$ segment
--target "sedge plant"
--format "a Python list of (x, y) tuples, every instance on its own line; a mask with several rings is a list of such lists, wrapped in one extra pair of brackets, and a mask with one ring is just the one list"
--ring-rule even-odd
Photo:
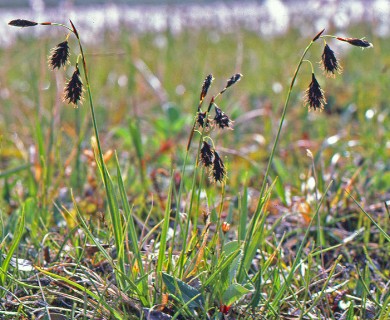
[[(313, 258), (322, 253), (325, 249), (310, 253), (309, 257), (304, 257), (304, 252), (310, 236), (310, 229), (316, 221), (320, 230), (319, 215), (328, 187), (322, 197), (317, 200), (316, 209), (289, 269), (282, 263), (281, 250), (283, 239), (269, 244), (265, 239), (270, 232), (266, 230), (267, 203), (270, 198), (274, 181), (269, 181), (269, 176), (290, 104), (291, 95), (297, 78), (304, 64), (310, 66), (311, 80), (305, 95), (305, 103), (312, 111), (323, 110), (326, 103), (325, 94), (316, 77), (314, 64), (306, 58), (308, 51), (321, 39), (324, 45), (321, 61), (322, 68), (326, 74), (332, 77), (341, 72), (341, 65), (326, 40), (337, 40), (362, 48), (373, 47), (365, 39), (345, 38), (323, 34), (324, 29), (312, 39), (301, 55), (289, 86), (275, 139), (271, 149), (261, 186), (256, 208), (248, 223), (247, 188), (240, 200), (240, 225), (238, 239), (232, 239), (229, 221), (222, 221), (225, 186), (227, 182), (227, 168), (211, 136), (212, 128), (231, 129), (233, 122), (215, 102), (225, 91), (241, 79), (242, 75), (238, 73), (229, 78), (224, 88), (211, 98), (206, 108), (201, 108), (214, 79), (211, 74), (206, 77), (202, 85), (199, 102), (187, 144), (181, 175), (185, 176), (186, 168), (195, 134), (199, 137), (196, 152), (194, 171), (191, 181), (189, 203), (184, 209), (187, 213), (183, 223), (180, 215), (184, 194), (184, 179), (180, 180), (179, 190), (175, 190), (173, 178), (169, 189), (163, 221), (155, 227), (161, 227), (162, 232), (158, 239), (159, 248), (155, 247), (156, 263), (145, 267), (147, 257), (141, 252), (135, 224), (132, 215), (132, 209), (128, 202), (119, 162), (116, 157), (116, 173), (118, 181), (115, 185), (106, 167), (104, 156), (100, 142), (86, 59), (79, 33), (73, 23), (67, 25), (49, 22), (40, 23), (19, 19), (11, 21), (10, 25), (18, 27), (53, 26), (64, 28), (67, 33), (65, 39), (52, 50), (49, 60), (50, 69), (60, 69), (69, 63), (69, 37), (74, 35), (80, 52), (74, 64), (74, 71), (64, 90), (64, 100), (78, 107), (86, 90), (96, 144), (96, 161), (103, 180), (112, 226), (116, 251), (116, 260), (112, 259), (103, 245), (96, 239), (87, 222), (77, 208), (79, 223), (86, 234), (113, 268), (115, 275), (115, 284), (102, 288), (96, 285), (97, 274), (89, 275), (89, 281), (95, 283), (95, 290), (84, 287), (70, 278), (55, 274), (54, 270), (47, 270), (41, 267), (35, 268), (42, 274), (78, 290), (102, 309), (102, 313), (117, 319), (126, 317), (125, 307), (118, 311), (109, 303), (102, 301), (105, 295), (113, 292), (130, 305), (138, 316), (145, 314), (149, 318), (168, 315), (173, 318), (210, 318), (221, 319), (230, 315), (243, 318), (260, 317), (267, 319), (280, 317), (285, 297), (292, 297), (302, 310), (300, 318), (313, 317), (312, 309), (326, 294), (327, 287), (337, 272), (339, 257), (329, 268), (327, 276), (319, 281), (320, 289), (309, 307), (301, 304), (296, 293), (290, 289), (295, 273), (306, 264), (311, 266)], [(221, 184), (220, 205), (201, 213), (200, 206), (202, 189), (207, 184), (206, 179), (213, 185)], [(272, 248), (267, 252), (260, 250), (261, 260), (259, 270), (253, 270), (253, 262), (261, 247)], [(172, 236), (170, 236), (170, 218), (174, 202), (176, 211)], [(128, 257), (125, 244), (128, 240), (135, 259)], [(233, 310), (235, 302), (244, 300), (246, 307)], [(309, 298), (310, 285), (308, 280), (304, 295), (305, 304)], [(201, 217), (204, 221), (203, 229), (197, 225)], [(2, 286), (6, 281), (4, 272), (0, 277)], [(266, 296), (262, 292), (274, 281)], [(19, 232), (13, 247), (13, 251), (20, 240)], [(4, 268), (8, 268), (10, 256), (3, 263)], [(207, 209), (214, 201), (207, 199)], [(387, 241), (385, 230), (380, 230)], [(74, 266), (64, 265), (67, 270)], [(216, 116), (209, 116), (213, 110)], [(213, 235), (212, 226), (216, 230)]]

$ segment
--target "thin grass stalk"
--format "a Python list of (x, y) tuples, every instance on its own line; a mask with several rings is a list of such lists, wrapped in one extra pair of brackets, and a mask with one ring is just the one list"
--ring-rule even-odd
[(279, 290), (275, 296), (271, 305), (276, 309), (282, 298), (285, 291), (287, 287), (291, 282), (294, 274), (298, 266), (301, 262), (301, 256), (303, 252), (303, 249), (309, 236), (310, 230), (312, 226), (316, 220), (323, 202), (328, 191), (333, 182), (333, 179), (327, 187), (319, 203), (318, 203), (316, 211), (307, 228), (305, 234), (299, 247), (295, 259), (288, 275), (285, 282), (284, 282)]
[(372, 271), (372, 273), (378, 273), (384, 280), (384, 281), (388, 280), (388, 277), (383, 275), (377, 268), (373, 262), (367, 251), (367, 250), (366, 246), (363, 246), (363, 251), (365, 255), (365, 257), (369, 263), (366, 263), (362, 274), (358, 267), (356, 267), (356, 271), (360, 280), (361, 280), (362, 284), (364, 288), (371, 300), (373, 302), (378, 306), (376, 307), (382, 308), (382, 305), (372, 293), (369, 287), (370, 285), (371, 280), (370, 271)]
[(138, 240), (135, 226), (130, 207), (128, 202), (127, 197), (125, 190), (121, 172), (118, 159), (117, 154), (115, 154), (118, 182), (120, 194), (122, 201), (123, 209), (126, 215), (129, 229), (128, 233), (130, 236), (131, 248), (136, 258), (137, 265), (139, 269), (141, 277), (142, 292), (142, 296), (139, 297), (141, 301), (144, 306), (150, 304), (148, 292), (148, 288), (147, 277), (145, 277), (145, 272), (141, 255), (140, 250), (138, 246)]
[[(185, 156), (181, 171), (181, 178), (179, 187), (179, 191), (176, 198), (178, 199), (176, 200), (177, 206), (177, 213), (175, 221), (174, 232), (174, 239), (175, 239), (177, 223), (177, 219), (180, 219), (181, 193), (182, 194), (184, 182), (184, 177), (187, 163), (189, 154), (189, 152), (197, 121), (195, 116), (193, 124), (187, 144)], [(199, 152), (201, 145), (201, 141), (203, 140), (204, 132), (203, 134), (204, 128), (203, 126), (203, 130), (201, 136), (200, 142), (198, 148), (198, 155), (196, 160), (196, 164), (195, 166), (197, 167), (199, 156)], [(194, 174), (192, 186), (192, 190), (194, 190), (194, 186), (196, 175), (196, 170), (194, 170)], [(198, 113), (203, 102), (203, 99), (198, 103)], [(182, 267), (180, 267), (179, 275), (180, 274), (182, 274)], [(207, 114), (206, 112), (206, 120), (207, 118), (208, 112)], [(192, 195), (191, 197), (191, 204), (192, 202)], [(190, 223), (188, 219), (187, 224)], [(173, 245), (174, 247), (174, 241), (173, 243), (172, 247)], [(206, 123), (207, 119), (205, 122)], [(188, 231), (187, 234), (188, 236)]]
[[(194, 128), (192, 128), (189, 141), (186, 150), (185, 156), (181, 170), (181, 177), (179, 187), (177, 194), (175, 194), (176, 202), (176, 212), (174, 225), (173, 230), (173, 237), (169, 255), (169, 261), (171, 261), (172, 253), (174, 251), (176, 235), (177, 227), (180, 222), (181, 199), (182, 191), (183, 193), (184, 180), (185, 172), (189, 154), (189, 150), (190, 142), (191, 141), (194, 130)], [(181, 275), (183, 274), (182, 267), (182, 259), (184, 259), (183, 253), (182, 251), (182, 255), (180, 255), (179, 261), (178, 266), (179, 264), (179, 274)], [(187, 217), (188, 222), (189, 221), (189, 217)], [(194, 122), (194, 127), (196, 123), (197, 122)], [(184, 246), (182, 247), (183, 249), (181, 250), (184, 250)]]
[(198, 299), (201, 298), (201, 293), (198, 294), (194, 296), (194, 297), (190, 299), (184, 304), (180, 307), (171, 319), (174, 320), (178, 318), (183, 316), (183, 313), (190, 305), (192, 303)]
[[(325, 238), (322, 227), (321, 226), (321, 215), (318, 215), (317, 218), (317, 244), (320, 248), (321, 253), (323, 251), (322, 250), (325, 244)], [(310, 150), (307, 150), (307, 154), (311, 160), (312, 172), (315, 183), (315, 196), (316, 202), (317, 204), (319, 199), (318, 188), (318, 179), (317, 177), (315, 165), (314, 158)], [(325, 255), (321, 254), (320, 255), (319, 259), (323, 268), (324, 269), (325, 269), (324, 256)], [(311, 73), (314, 73), (313, 69)], [(310, 63), (312, 66), (311, 62)]]
[(51, 25), (61, 26), (69, 30), (76, 36), (80, 51), (82, 62), (88, 97), (92, 121), (97, 145), (99, 161), (98, 166), (101, 170), (106, 193), (108, 200), (109, 209), (113, 226), (115, 244), (117, 251), (119, 271), (118, 283), (120, 288), (124, 289), (126, 287), (124, 279), (125, 270), (124, 255), (124, 245), (123, 241), (124, 239), (121, 221), (116, 201), (111, 179), (109, 177), (107, 169), (104, 162), (103, 154), (100, 142), (92, 95), (90, 85), (87, 68), (85, 56), (82, 44), (77, 30), (71, 21), (70, 21), (72, 28), (62, 24), (52, 23)]
[(129, 121), (129, 129), (130, 133), (135, 149), (139, 167), (139, 170), (141, 182), (143, 189), (144, 194), (146, 197), (148, 190), (145, 170), (144, 159), (144, 155), (142, 142), (141, 135), (139, 127), (139, 123), (138, 118), (137, 119)]
[[(196, 178), (198, 173), (199, 163), (199, 155), (201, 147), (203, 141), (204, 133), (207, 121), (208, 113), (207, 111), (206, 113), (206, 117), (203, 125), (203, 129), (201, 134), (200, 137), (197, 151), (197, 155), (195, 163), (195, 167), (192, 181), (191, 196), (190, 203), (188, 211), (187, 220), (186, 226), (184, 231), (184, 235), (182, 247), (182, 251), (179, 260), (179, 278), (181, 278), (183, 274), (184, 270), (183, 271), (186, 252), (187, 240), (189, 232), (190, 222), (191, 222), (190, 215), (192, 211), (195, 196)], [(187, 149), (186, 154), (186, 159), (189, 152)]]
[(177, 227), (180, 222), (180, 218), (181, 200), (181, 196), (183, 189), (184, 181), (184, 177), (189, 154), (189, 150), (187, 149), (186, 151), (184, 160), (181, 171), (181, 177), (179, 187), (177, 194), (175, 194), (176, 202), (176, 212), (174, 225), (173, 232), (173, 239), (171, 248), (171, 252), (173, 252), (175, 244), (176, 235)]
[[(124, 238), (121, 226), (122, 225), (119, 214), (118, 208), (116, 208), (115, 199), (113, 188), (110, 189), (110, 185), (112, 188), (112, 183), (105, 165), (99, 135), (95, 113), (87, 66), (84, 52), (80, 37), (77, 30), (70, 19), (71, 28), (61, 23), (42, 23), (42, 25), (59, 26), (65, 28), (75, 35), (79, 46), (80, 52), (86, 84), (87, 95), (88, 97), (91, 115), (98, 152), (99, 161), (106, 193), (108, 200), (109, 209), (113, 225), (114, 235), (118, 258), (119, 269), (123, 275), (125, 274), (124, 253), (124, 249), (123, 240)], [(126, 287), (121, 276), (118, 280), (120, 287), (124, 289)]]
[(75, 182), (77, 190), (80, 192), (82, 189), (82, 184), (80, 172), (81, 172), (81, 145), (82, 141), (81, 134), (81, 124), (80, 109), (76, 107), (75, 114), (75, 118), (76, 134), (78, 138), (77, 144), (76, 157), (76, 161), (75, 165), (76, 171), (79, 174), (76, 174), (76, 182)]
[(123, 319), (122, 315), (117, 310), (112, 307), (103, 299), (97, 294), (88, 289), (74, 281), (70, 280), (66, 277), (61, 276), (57, 274), (50, 272), (44, 269), (37, 266), (35, 266), (35, 269), (40, 272), (54, 279), (59, 280), (83, 292), (87, 295), (93, 299), (97, 301), (100, 301), (102, 305), (101, 307), (107, 309), (103, 311), (109, 311), (110, 315), (115, 319)]
[(390, 242), (390, 237), (386, 232), (386, 231), (382, 229), (379, 225), (371, 216), (371, 215), (366, 212), (363, 208), (357, 201), (349, 192), (345, 190), (345, 191), (348, 195), (354, 202), (359, 208), (366, 216), (375, 226), (380, 232), (386, 240)]
[(334, 274), (337, 266), (342, 259), (344, 257), (341, 255), (339, 255), (333, 265), (325, 282), (322, 287), (321, 291), (318, 293), (313, 302), (310, 303), (310, 307), (302, 314), (301, 315), (302, 320), (306, 314), (307, 315), (317, 304), (323, 296), (325, 292), (328, 287), (328, 285)]
[[(183, 240), (180, 257), (179, 260), (179, 278), (181, 278), (183, 274), (184, 270), (183, 271), (185, 259), (186, 254), (187, 240), (189, 232), (190, 224), (191, 218), (190, 220), (190, 215), (192, 211), (193, 204), (195, 196), (196, 174), (197, 176), (197, 165), (196, 163), (195, 167), (192, 183), (191, 197), (187, 216), (186, 225), (184, 229), (184, 236), (182, 240)], [(180, 211), (179, 213), (179, 220), (180, 218)]]
[[(19, 219), (12, 243), (2, 263), (1, 268), (3, 272), (0, 275), (0, 286), (4, 286), (9, 266), (14, 253), (18, 247), (20, 241), (24, 232), (26, 208), (26, 204), (24, 204), (23, 207), (21, 215)], [(1, 294), (0, 292), (0, 297), (4, 297), (3, 296), (5, 292), (4, 290)]]
[(166, 259), (165, 258), (167, 243), (167, 238), (169, 227), (170, 211), (171, 205), (172, 189), (174, 184), (173, 180), (173, 175), (172, 173), (171, 180), (171, 181), (168, 194), (167, 205), (166, 205), (163, 223), (160, 239), (160, 244), (157, 263), (156, 270), (156, 279), (158, 276), (159, 282), (159, 288), (161, 289), (163, 286), (163, 281), (162, 276), (160, 277), (161, 272), (162, 274), (163, 268), (163, 263)]
[[(247, 276), (247, 273), (258, 248), (258, 244), (263, 243), (265, 236), (263, 231), (265, 226), (266, 214), (262, 215), (259, 215), (260, 219), (259, 218), (255, 227), (258, 232), (254, 232), (251, 238), (251, 242), (244, 242), (243, 256), (241, 262), (239, 269), (237, 278), (240, 284)], [(271, 195), (271, 192), (275, 184), (276, 179), (271, 186), (267, 191), (265, 195), (265, 202), (267, 202)]]
[(27, 163), (25, 164), (0, 172), (0, 179), (6, 179), (10, 176), (14, 175), (22, 171), (30, 169), (33, 165), (31, 163)]
[[(112, 187), (112, 183), (105, 165), (100, 141), (92, 96), (89, 79), (85, 56), (82, 44), (77, 30), (71, 20), (70, 22), (73, 34), (76, 36), (78, 42), (83, 68), (90, 109), (94, 131), (96, 139), (99, 159), (101, 167), (102, 175), (108, 200), (109, 210), (113, 224), (113, 228), (118, 259), (119, 269), (122, 274), (125, 274), (124, 251), (124, 246), (123, 242), (124, 238), (123, 233), (121, 220), (117, 206), (114, 202), (116, 201), (114, 191)], [(120, 276), (118, 280), (119, 284), (119, 287), (123, 289), (126, 287), (123, 279)]]
[[(290, 99), (293, 87), (295, 83), (298, 74), (304, 59), (307, 53), (313, 44), (316, 39), (313, 39), (305, 49), (299, 61), (290, 84), (289, 88), (283, 109), (279, 124), (277, 133), (271, 152), (262, 184), (260, 191), (259, 199), (257, 205), (254, 215), (251, 221), (248, 229), (247, 236), (245, 243), (245, 248), (249, 245), (253, 236), (255, 226), (256, 226), (261, 214), (263, 205), (264, 205), (265, 201), (263, 198), (266, 189), (268, 177), (273, 160), (280, 137), (281, 132), (284, 122)], [(246, 250), (244, 247), (244, 253)]]
[(383, 306), (379, 315), (379, 320), (388, 320), (390, 317), (390, 294), (388, 294), (386, 299), (385, 300), (382, 305)]

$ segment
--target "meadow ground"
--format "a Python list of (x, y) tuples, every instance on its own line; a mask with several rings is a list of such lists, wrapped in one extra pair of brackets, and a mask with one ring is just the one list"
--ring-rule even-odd
[[(334, 78), (326, 77), (319, 63), (325, 46), (322, 37), (314, 42), (304, 59), (310, 60), (327, 102), (324, 111), (307, 110), (303, 96), (313, 77), (310, 63), (303, 62), (291, 94), (278, 143), (272, 152), (290, 83), (303, 52), (315, 35), (306, 39), (296, 30), (266, 39), (240, 27), (233, 33), (205, 29), (180, 33), (134, 34), (125, 28), (101, 33), (95, 43), (84, 47), (93, 102), (91, 109), (78, 43), (73, 35), (69, 36), (70, 61), (65, 70), (49, 70), (47, 59), (50, 49), (66, 39), (67, 31), (51, 28), (40, 38), (19, 37), (12, 46), (0, 49), (0, 189), (0, 317), (6, 319), (54, 318), (117, 319), (148, 317), (154, 319), (390, 319), (389, 209), (390, 189), (389, 39), (375, 37), (369, 25), (355, 25), (342, 34), (328, 29), (324, 34), (365, 38), (375, 46), (366, 50), (331, 38), (325, 40), (335, 52), (344, 71)], [(234, 121), (233, 130), (220, 129), (204, 130), (197, 126), (188, 153), (187, 144), (197, 111), (202, 85), (208, 73), (215, 77), (201, 108), (205, 112), (211, 98), (225, 87), (229, 78), (238, 72), (244, 76), (216, 99), (215, 103)], [(84, 87), (84, 101), (76, 108), (63, 102), (63, 88), (75, 69), (77, 59)], [(212, 146), (211, 162), (218, 154), (228, 175), (223, 183), (210, 181), (209, 174), (219, 181), (217, 164), (205, 169), (197, 159), (203, 140)], [(97, 142), (91, 116), (91, 110), (95, 112), (99, 138)], [(271, 156), (268, 178), (263, 180)], [(81, 39), (85, 31), (78, 29)]]

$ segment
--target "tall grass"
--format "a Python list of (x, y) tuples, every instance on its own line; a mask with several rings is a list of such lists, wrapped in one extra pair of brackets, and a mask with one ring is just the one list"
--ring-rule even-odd
[[(376, 274), (371, 270), (380, 270), (387, 262), (381, 257), (379, 267), (367, 250), (369, 244), (381, 241), (382, 247), (374, 253), (384, 255), (388, 247), (388, 224), (379, 222), (352, 197), (360, 212), (352, 211), (350, 204), (341, 205), (350, 199), (342, 190), (353, 188), (354, 178), (345, 186), (336, 181), (337, 172), (330, 178), (325, 178), (325, 170), (309, 149), (309, 173), (302, 184), (305, 194), (303, 200), (291, 200), (288, 186), (283, 185), (284, 176), (271, 178), (273, 168), (281, 168), (289, 172), (289, 164), (281, 165), (280, 147), (288, 113), (292, 108), (295, 85), (305, 65), (309, 67), (311, 78), (306, 94), (305, 104), (314, 112), (325, 108), (325, 94), (317, 80), (317, 67), (307, 58), (315, 59), (315, 44), (323, 42), (322, 64), (325, 73), (333, 75), (339, 71), (339, 61), (325, 41), (340, 41), (363, 48), (373, 46), (364, 39), (336, 37), (319, 32), (303, 50), (292, 77), (267, 159), (264, 174), (246, 175), (242, 189), (227, 178), (235, 173), (234, 162), (229, 160), (238, 144), (224, 145), (234, 139), (233, 124), (229, 102), (237, 93), (239, 85), (232, 88), (242, 77), (237, 72), (212, 96), (213, 75), (207, 76), (200, 89), (200, 99), (193, 110), (193, 121), (184, 143), (173, 143), (183, 156), (171, 160), (170, 170), (153, 170), (149, 179), (146, 161), (151, 167), (156, 157), (162, 157), (171, 146), (168, 138), (154, 154), (148, 154), (150, 139), (144, 135), (141, 123), (145, 123), (141, 112), (133, 114), (128, 131), (117, 129), (134, 153), (134, 161), (126, 165), (116, 153), (104, 152), (101, 132), (92, 92), (93, 72), (81, 40), (82, 36), (73, 24), (39, 23), (23, 20), (14, 20), (9, 24), (22, 27), (55, 26), (66, 30), (66, 43), (73, 36), (80, 52), (73, 63), (74, 73), (65, 86), (65, 99), (79, 107), (85, 87), (93, 135), (90, 147), (95, 154), (90, 160), (90, 171), (88, 181), (79, 181), (70, 196), (70, 203), (49, 195), (54, 175), (54, 162), (48, 163), (48, 154), (44, 147), (44, 129), (39, 122), (36, 129), (39, 154), (38, 169), (44, 171), (44, 179), (33, 177), (42, 183), (37, 202), (20, 198), (23, 207), (19, 223), (9, 224), (8, 236), (15, 233), (10, 242), (3, 231), (1, 246), (7, 249), (1, 265), (0, 282), (4, 289), (1, 303), (3, 316), (54, 316), (60, 314), (71, 317), (128, 319), (133, 318), (213, 319), (234, 318), (279, 319), (293, 316), (298, 319), (351, 319), (355, 316), (388, 318), (389, 295), (386, 291), (386, 268)], [(154, 123), (156, 131), (175, 130), (174, 123), (179, 120), (177, 108), (165, 101), (166, 118)], [(67, 63), (69, 56), (63, 41), (53, 51), (49, 59), (52, 69), (61, 68)], [(16, 250), (24, 239), (42, 236), (35, 245), (37, 252), (33, 260), (27, 253), (21, 253), (22, 259), (15, 259)], [(161, 86), (143, 63), (137, 63), (138, 71), (162, 100)], [(50, 210), (60, 212), (66, 222), (69, 234), (64, 238), (59, 231), (50, 231), (53, 224)], [(88, 204), (82, 207), (81, 200), (93, 191), (98, 211), (103, 211), (103, 218), (88, 217)], [(31, 168), (27, 165), (0, 173), (7, 186), (9, 178)], [(81, 153), (80, 137), (76, 135), (73, 143), (76, 147), (75, 170), (80, 170)], [(342, 207), (350, 217), (349, 221), (336, 214)], [(18, 265), (29, 258), (34, 261), (22, 270)], [(23, 234), (26, 219), (30, 234)], [(41, 234), (37, 225), (35, 219), (46, 230)], [(351, 264), (363, 255), (364, 263)], [(335, 142), (329, 138), (323, 149)], [(55, 207), (50, 206), (49, 199), (54, 199)], [(77, 121), (77, 134), (82, 134)], [(40, 215), (33, 219), (34, 210)], [(96, 198), (104, 200), (100, 206)], [(329, 219), (322, 218), (328, 211)], [(45, 308), (37, 306), (44, 301)], [(85, 194), (75, 194), (85, 189)]]

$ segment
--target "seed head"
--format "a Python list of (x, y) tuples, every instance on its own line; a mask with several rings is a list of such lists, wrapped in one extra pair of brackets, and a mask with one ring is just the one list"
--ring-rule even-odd
[(340, 73), (342, 69), (334, 53), (326, 43), (322, 56), (322, 67), (327, 74), (328, 75), (332, 77), (334, 77), (336, 72)]
[(373, 44), (365, 40), (364, 39), (364, 38), (359, 39), (357, 38), (347, 38), (337, 37), (337, 39), (341, 41), (348, 42), (349, 44), (363, 48), (368, 48), (373, 47)]
[(213, 165), (211, 173), (211, 180), (215, 182), (224, 182), (226, 175), (226, 170), (221, 158), (220, 158), (218, 154), (214, 149), (214, 156)]
[(215, 110), (216, 114), (213, 120), (214, 120), (214, 123), (222, 129), (226, 127), (231, 128), (233, 123), (233, 122), (219, 107), (215, 105)]
[(69, 50), (68, 41), (64, 41), (64, 42), (59, 43), (55, 48), (51, 49), (51, 54), (49, 57), (49, 65), (53, 71), (56, 67), (58, 69), (62, 66), (63, 66), (68, 62), (69, 54)]
[(242, 74), (238, 73), (234, 75), (229, 79), (228, 79), (226, 87), (227, 88), (231, 86), (240, 80), (242, 76)]
[(326, 29), (322, 29), (320, 32), (319, 31), (315, 37), (314, 37), (312, 41), (314, 42), (319, 39), (322, 34), (325, 30)]
[(17, 20), (13, 20), (8, 23), (9, 25), (17, 27), (29, 27), (38, 25), (38, 23), (37, 22), (21, 19), (15, 19)]
[(200, 97), (200, 101), (204, 101), (203, 100), (207, 94), (208, 91), (214, 79), (212, 75), (213, 74), (209, 74), (205, 79), (203, 83), (201, 92)]
[[(205, 112), (198, 112), (196, 121), (199, 127), (203, 128), (204, 127), (209, 127), (209, 120), (206, 115), (208, 114)], [(206, 124), (205, 122), (206, 120)]]
[(309, 106), (309, 110), (314, 108), (314, 110), (318, 109), (322, 110), (323, 109), (325, 104), (326, 104), (326, 100), (324, 96), (324, 92), (321, 88), (318, 82), (315, 77), (314, 73), (312, 73), (312, 80), (307, 90), (306, 91), (305, 101)]
[(80, 73), (78, 68), (76, 65), (76, 69), (73, 74), (71, 78), (68, 82), (65, 88), (64, 93), (64, 101), (68, 100), (68, 103), (72, 103), (76, 105), (80, 101), (81, 101), (83, 89), (83, 85), (80, 77)]
[(227, 84), (226, 85), (221, 91), (219, 94), (223, 94), (227, 89), (228, 88), (233, 85), (241, 79), (242, 75), (242, 74), (237, 73), (227, 80)]
[(203, 144), (202, 148), (200, 150), (200, 160), (203, 164), (206, 167), (210, 167), (213, 163), (214, 154), (212, 148), (208, 143), (204, 141)]

